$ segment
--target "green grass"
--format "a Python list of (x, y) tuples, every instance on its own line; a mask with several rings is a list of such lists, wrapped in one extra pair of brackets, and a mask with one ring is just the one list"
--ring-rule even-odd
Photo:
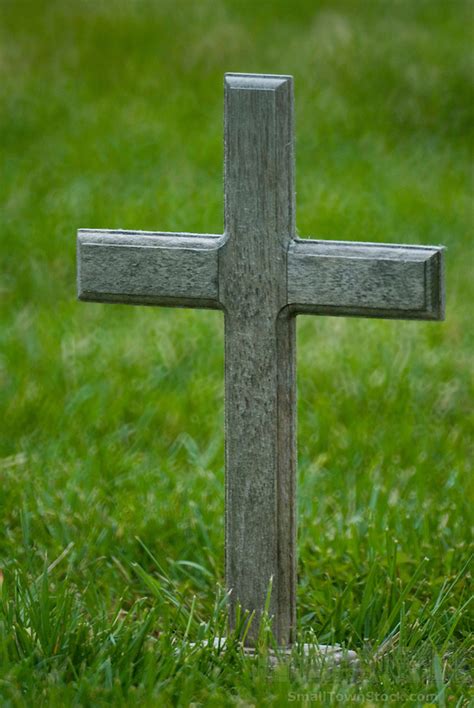
[[(315, 704), (467, 704), (470, 687), (469, 565), (472, 517), (472, 249), (473, 5), (471, 0), (297, 0), (293, 2), (98, 0), (0, 0), (1, 270), (0, 563), (3, 573), (0, 608), (0, 700), (3, 705), (300, 705), (305, 698)], [(291, 668), (268, 669), (264, 651), (270, 639), (264, 632), (258, 660), (243, 658), (234, 643), (226, 654), (206, 648), (190, 649), (188, 642), (225, 633), (225, 596), (223, 592), (223, 321), (220, 313), (77, 303), (75, 296), (75, 230), (81, 227), (222, 231), (222, 83), (224, 71), (293, 73), (296, 93), (298, 218), (299, 234), (338, 239), (446, 245), (448, 305), (444, 324), (300, 317), (298, 327), (299, 451), (299, 629), (301, 637), (340, 643), (361, 653), (361, 668), (330, 671), (297, 656)]]

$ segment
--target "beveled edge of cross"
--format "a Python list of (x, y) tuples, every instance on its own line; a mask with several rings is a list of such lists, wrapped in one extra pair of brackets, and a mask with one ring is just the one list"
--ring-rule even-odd
[(292, 75), (257, 74), (233, 72), (226, 72), (224, 79), (225, 84), (234, 89), (245, 89), (273, 91), (286, 84), (294, 82)]

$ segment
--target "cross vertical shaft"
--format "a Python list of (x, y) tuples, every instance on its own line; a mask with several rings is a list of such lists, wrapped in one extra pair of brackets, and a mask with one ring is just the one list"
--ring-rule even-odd
[(295, 320), (287, 306), (287, 256), (289, 244), (294, 235), (294, 174), (292, 81), (290, 77), (227, 75), (225, 89), (225, 242), (219, 253), (219, 298), (225, 312), (225, 428), (226, 450), (226, 584), (231, 591), (230, 618), (232, 625), (237, 604), (256, 614), (247, 639), (253, 644), (258, 632), (261, 611), (272, 579), (270, 611), (274, 618), (273, 630), (280, 646), (292, 641), (295, 622), (296, 554), (295, 472), (296, 468), (295, 417)]

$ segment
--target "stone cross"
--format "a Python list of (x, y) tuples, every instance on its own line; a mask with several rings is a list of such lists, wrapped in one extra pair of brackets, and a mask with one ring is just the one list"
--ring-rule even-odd
[(230, 624), (234, 622), (236, 605), (257, 615), (249, 634), (249, 643), (255, 641), (271, 578), (272, 584), (270, 607), (275, 637), (282, 647), (294, 641), (296, 610), (296, 453), (295, 314), (309, 314), (431, 320), (443, 319), (443, 248), (300, 239), (295, 235), (295, 212), (293, 96), (292, 76), (229, 73), (225, 77), (225, 229), (223, 235), (85, 229), (78, 232), (78, 293), (81, 300), (106, 302), (221, 309), (225, 316), (225, 353), (226, 585), (230, 593)]

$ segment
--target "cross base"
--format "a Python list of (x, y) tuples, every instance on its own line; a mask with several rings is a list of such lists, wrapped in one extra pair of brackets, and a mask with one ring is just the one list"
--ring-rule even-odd
[[(359, 657), (355, 651), (344, 649), (339, 644), (334, 645), (307, 643), (297, 643), (287, 647), (281, 647), (276, 650), (269, 649), (268, 654), (268, 661), (271, 666), (275, 666), (295, 656), (304, 656), (314, 660), (320, 664), (331, 665), (349, 665), (354, 667), (359, 664)], [(212, 641), (206, 640), (199, 642), (189, 642), (189, 648), (210, 646), (219, 650), (226, 651), (227, 646), (226, 637), (221, 638), (216, 638)], [(253, 648), (241, 646), (244, 656), (253, 657), (257, 656), (257, 650)]]

